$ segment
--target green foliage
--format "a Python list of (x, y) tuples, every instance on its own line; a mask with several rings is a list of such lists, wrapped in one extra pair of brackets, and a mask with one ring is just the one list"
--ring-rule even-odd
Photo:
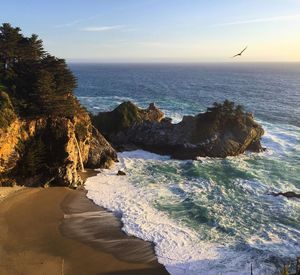
[(15, 120), (16, 116), (11, 102), (9, 97), (7, 93), (0, 91), (0, 129), (5, 129)]
[(219, 133), (226, 129), (228, 129), (232, 126), (233, 127), (239, 123), (241, 125), (246, 123), (246, 115), (243, 106), (239, 105), (235, 105), (235, 103), (228, 100), (226, 100), (222, 103), (215, 102), (212, 107), (207, 108), (207, 112), (202, 114), (198, 114), (197, 124), (193, 133), (191, 140), (196, 142), (198, 140), (204, 140), (214, 137), (215, 133)]
[(52, 141), (58, 141), (65, 138), (67, 134), (67, 129), (63, 123), (59, 123), (52, 127), (50, 126), (48, 129), (49, 131), (49, 135), (51, 135)]
[(36, 138), (38, 139), (33, 139), (27, 147), (28, 148), (23, 157), (20, 164), (20, 173), (24, 176), (33, 176), (40, 172), (42, 172), (41, 171), (45, 164), (46, 156), (46, 147), (41, 138)]
[(139, 109), (136, 105), (128, 101), (121, 104), (114, 110), (111, 112), (104, 113), (100, 113), (93, 118), (93, 122), (96, 127), (105, 133), (113, 133), (127, 128), (131, 126), (135, 123), (138, 123), (142, 121), (143, 111)]
[(219, 117), (228, 117), (235, 118), (233, 117), (242, 118), (246, 115), (245, 114), (244, 109), (242, 105), (239, 105), (235, 106), (235, 103), (228, 100), (226, 100), (222, 103), (213, 102), (213, 107), (211, 107), (207, 108), (207, 111), (215, 114)]
[(14, 28), (9, 24), (5, 23), (0, 28), (0, 81), (6, 86), (14, 105), (23, 116), (60, 116), (71, 117), (75, 114), (78, 103), (71, 94), (76, 86), (76, 80), (63, 59), (59, 59), (49, 54), (44, 50), (42, 41), (34, 34), (30, 37), (24, 37), (19, 28)]
[(86, 124), (82, 123), (77, 123), (75, 126), (75, 131), (76, 137), (78, 140), (82, 140), (86, 138), (88, 133), (88, 129)]

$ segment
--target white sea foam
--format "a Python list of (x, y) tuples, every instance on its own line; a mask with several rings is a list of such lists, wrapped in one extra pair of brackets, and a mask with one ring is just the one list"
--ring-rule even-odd
[[(120, 153), (119, 158), (120, 162), (111, 170), (103, 170), (95, 177), (89, 178), (86, 183), (87, 196), (96, 203), (118, 214), (122, 219), (124, 231), (128, 234), (154, 243), (156, 254), (160, 263), (164, 264), (171, 274), (199, 275), (204, 274), (250, 274), (250, 265), (253, 264), (254, 274), (273, 274), (277, 268), (272, 262), (273, 255), (280, 258), (295, 257), (300, 253), (300, 247), (296, 240), (300, 238), (300, 231), (298, 227), (291, 227), (276, 220), (276, 216), (292, 221), (299, 217), (300, 205), (299, 200), (291, 200), (282, 196), (272, 197), (269, 192), (278, 192), (291, 191), (300, 192), (299, 185), (295, 185), (295, 181), (289, 182), (288, 177), (274, 176), (284, 166), (282, 173), (290, 173), (296, 170), (293, 159), (299, 155), (294, 152), (300, 152), (300, 129), (296, 127), (292, 129), (265, 123), (266, 134), (262, 140), (268, 151), (258, 154), (247, 153), (237, 157), (229, 157), (225, 159), (207, 158), (200, 158), (201, 162), (172, 160), (167, 156), (162, 156), (140, 150)], [(156, 204), (178, 207), (185, 199), (195, 199), (195, 208), (199, 204), (218, 217), (215, 225), (208, 227), (187, 226), (179, 217), (175, 218), (166, 211), (162, 211)], [(234, 236), (220, 233), (218, 227), (234, 231)], [(124, 170), (128, 176), (116, 176), (118, 170)], [(238, 192), (236, 196), (231, 197), (232, 192)], [(243, 194), (242, 201), (239, 200), (239, 194)], [(226, 175), (227, 171), (237, 174)], [(189, 209), (183, 209), (182, 216)], [(219, 172), (218, 178), (213, 176)]]
[[(254, 263), (254, 270), (255, 274), (270, 274), (275, 271), (275, 267), (271, 264), (261, 264), (257, 259), (253, 259), (251, 253), (246, 250), (242, 251), (237, 251), (230, 247), (230, 242), (226, 245), (207, 241), (203, 239), (199, 233), (192, 229), (171, 218), (163, 212), (156, 209), (153, 204), (154, 199), (163, 192), (163, 187), (159, 190), (155, 190), (151, 188), (146, 189), (135, 185), (130, 182), (130, 169), (134, 165), (139, 165), (139, 161), (168, 161), (168, 157), (158, 155), (138, 150), (140, 151), (126, 152), (119, 155), (120, 162), (115, 166), (113, 170), (104, 170), (95, 177), (89, 178), (86, 183), (86, 188), (88, 192), (87, 196), (97, 204), (102, 206), (116, 213), (122, 217), (123, 229), (126, 233), (151, 242), (155, 243), (155, 251), (159, 261), (166, 266), (167, 270), (172, 274), (239, 274), (249, 274), (250, 268), (250, 264)], [(248, 246), (260, 248), (261, 241), (252, 239), (248, 241)], [(116, 176), (116, 174), (119, 169), (129, 172), (129, 175), (124, 177)], [(244, 188), (251, 192), (255, 192), (250, 185)], [(196, 191), (197, 189), (193, 189), (194, 184), (190, 184), (191, 191)], [(215, 182), (210, 183), (206, 182), (207, 188)]]

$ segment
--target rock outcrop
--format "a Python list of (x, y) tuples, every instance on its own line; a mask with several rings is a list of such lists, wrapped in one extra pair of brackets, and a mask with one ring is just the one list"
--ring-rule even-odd
[(290, 191), (286, 192), (272, 193), (270, 194), (276, 197), (279, 196), (283, 196), (287, 198), (295, 198), (300, 199), (300, 194), (298, 194), (292, 191)]
[[(98, 128), (113, 145), (120, 151), (139, 148), (162, 154), (167, 154), (177, 159), (195, 159), (198, 157), (220, 157), (235, 156), (243, 153), (247, 150), (257, 152), (263, 150), (260, 141), (261, 137), (264, 133), (263, 128), (255, 121), (251, 113), (245, 113), (241, 106), (235, 106), (232, 102), (226, 101), (222, 104), (215, 103), (214, 107), (208, 108), (207, 112), (199, 114), (195, 116), (185, 116), (179, 124), (172, 124), (171, 119), (163, 117), (163, 113), (152, 104), (148, 109), (142, 110), (130, 102), (123, 103), (112, 112), (100, 113), (92, 119)], [(151, 108), (155, 113), (160, 115), (148, 116), (139, 114), (147, 114)], [(111, 123), (108, 126), (105, 122)]]
[(97, 116), (93, 117), (93, 123), (97, 129), (101, 129), (101, 132), (105, 135), (109, 136), (112, 134), (118, 133), (129, 128), (133, 126), (147, 121), (152, 122), (159, 122), (164, 118), (164, 113), (157, 108), (152, 102), (147, 109), (141, 109), (131, 102), (129, 101), (121, 104), (115, 109), (110, 112), (100, 112)]
[(22, 34), (20, 28), (11, 26), (8, 22), (0, 25), (0, 160), (0, 185), (10, 185), (15, 183), (30, 186), (44, 186), (58, 185), (74, 187), (81, 184), (82, 180), (78, 172), (84, 171), (85, 167), (98, 168), (110, 166), (117, 158), (116, 152), (99, 132), (93, 128), (89, 115), (73, 94), (77, 84), (76, 78), (68, 67), (64, 59), (57, 58), (49, 53), (44, 49), (42, 40), (35, 34), (27, 37)]
[(1, 116), (0, 137), (0, 185), (10, 185), (14, 182), (18, 184), (30, 186), (57, 185), (75, 187), (83, 183), (77, 171), (82, 170), (82, 165), (87, 168), (98, 168), (110, 166), (112, 162), (117, 160), (117, 155), (115, 151), (98, 130), (93, 127), (88, 113), (84, 110), (79, 111), (72, 117), (53, 116), (43, 117), (22, 118), (15, 112), (9, 100), (9, 96), (5, 93), (1, 92), (1, 103), (0, 112), (10, 115), (4, 120)]

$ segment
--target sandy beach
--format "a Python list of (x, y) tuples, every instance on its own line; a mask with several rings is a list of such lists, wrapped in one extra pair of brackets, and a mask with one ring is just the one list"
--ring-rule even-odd
[[(152, 244), (124, 234), (121, 230), (121, 223), (114, 215), (95, 205), (85, 197), (85, 191), (77, 191), (66, 188), (50, 188), (46, 189), (38, 188), (25, 188), (16, 192), (5, 190), (6, 198), (0, 202), (0, 274), (13, 275), (31, 275), (40, 274), (50, 275), (61, 274), (83, 275), (108, 274), (168, 274), (163, 266), (158, 263), (155, 256)], [(0, 189), (0, 193), (4, 195), (4, 189)]]

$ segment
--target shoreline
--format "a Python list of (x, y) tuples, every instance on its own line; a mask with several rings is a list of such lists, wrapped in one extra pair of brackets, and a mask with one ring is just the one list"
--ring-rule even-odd
[(0, 187), (0, 203), (14, 194), (24, 189), (26, 187), (20, 186), (14, 186), (12, 187)]
[(153, 244), (127, 235), (121, 229), (122, 225), (119, 219), (112, 213), (96, 205), (85, 196), (86, 191), (80, 190), (73, 190), (62, 187), (52, 187), (47, 189), (37, 188), (24, 188), (7, 196), (4, 200), (0, 200), (0, 274), (14, 275), (19, 274), (63, 274), (106, 274), (116, 275), (121, 274), (169, 274), (158, 261), (154, 253)]

